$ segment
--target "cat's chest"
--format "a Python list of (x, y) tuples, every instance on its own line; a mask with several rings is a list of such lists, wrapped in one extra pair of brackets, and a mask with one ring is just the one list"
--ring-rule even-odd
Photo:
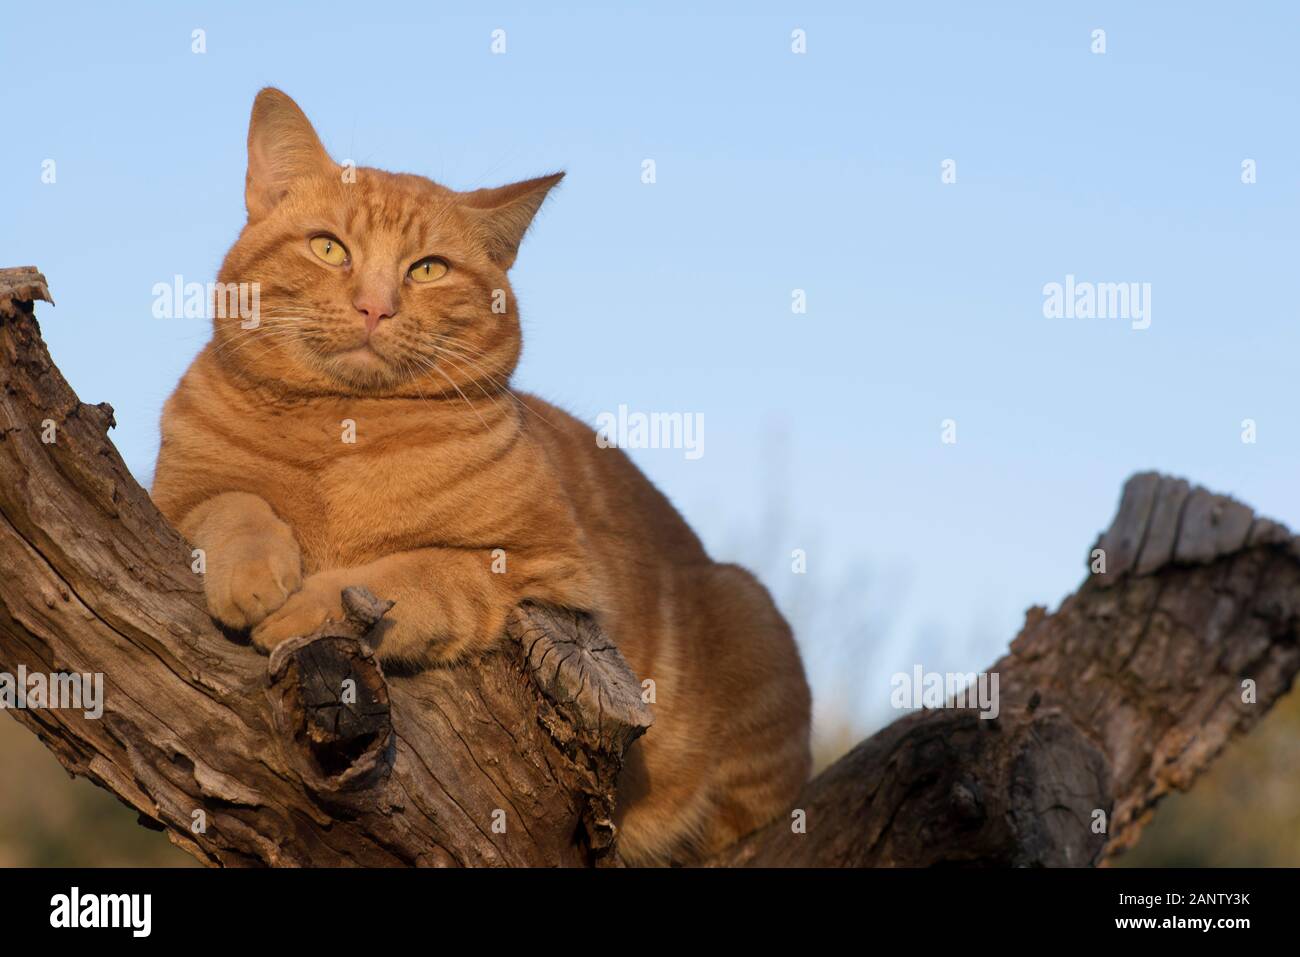
[(483, 515), (464, 506), (479, 483), (475, 474), (483, 467), (472, 447), (466, 448), (464, 443), (431, 437), (417, 430), (365, 432), (363, 421), (343, 421), (337, 432), (322, 428), (299, 434), (280, 451), (285, 467), (280, 471), (275, 504), (298, 533), (309, 571), (368, 562), (388, 554), (420, 548), (467, 545), (480, 537)]

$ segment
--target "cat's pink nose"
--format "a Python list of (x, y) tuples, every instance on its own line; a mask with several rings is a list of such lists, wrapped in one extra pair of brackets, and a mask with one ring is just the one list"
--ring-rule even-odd
[(354, 301), (354, 306), (364, 317), (367, 334), (371, 334), (382, 319), (391, 317), (395, 311), (395, 307), (391, 300), (384, 297), (369, 295), (360, 295)]

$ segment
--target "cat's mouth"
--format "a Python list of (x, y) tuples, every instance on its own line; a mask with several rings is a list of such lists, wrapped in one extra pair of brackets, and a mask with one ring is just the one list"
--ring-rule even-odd
[(409, 363), (399, 347), (380, 336), (357, 337), (349, 341), (315, 344), (304, 358), (319, 372), (346, 391), (358, 389), (371, 390), (390, 387), (410, 377)]

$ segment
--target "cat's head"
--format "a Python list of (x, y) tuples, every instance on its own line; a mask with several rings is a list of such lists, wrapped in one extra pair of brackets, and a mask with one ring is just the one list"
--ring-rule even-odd
[(504, 385), (518, 361), (520, 346), (518, 313), (507, 275), (529, 224), (561, 173), (492, 189), (456, 192), (422, 177), (335, 164), (327, 154), (308, 119), (289, 96), (269, 87), (257, 95), (250, 120), (246, 188), (248, 222), (222, 264), (213, 347), (220, 360), (259, 380), (310, 393), (416, 397), (461, 392), (480, 395)]

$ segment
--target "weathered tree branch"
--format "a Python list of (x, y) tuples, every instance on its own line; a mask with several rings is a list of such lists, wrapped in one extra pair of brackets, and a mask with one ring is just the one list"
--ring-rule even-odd
[[(808, 785), (797, 804), (809, 815), (808, 835), (794, 835), (786, 822), (777, 822), (735, 846), (718, 863), (760, 865), (1086, 865), (1098, 863), (1134, 844), (1159, 799), (1173, 788), (1186, 789), (1234, 736), (1251, 728), (1290, 686), (1300, 667), (1300, 542), (1285, 529), (1232, 500), (1151, 472), (1127, 482), (1118, 514), (1091, 554), (1107, 563), (1053, 614), (1032, 607), (1009, 653), (988, 670), (1000, 678), (1000, 716), (986, 721), (971, 710), (932, 710), (911, 714), (886, 727)], [(829, 817), (837, 827), (813, 826)]]
[[(381, 597), (349, 589), (346, 620), (280, 646), (269, 661), (216, 631), (207, 615), (189, 547), (162, 519), (106, 437), (113, 410), (80, 403), (47, 356), (32, 304), (50, 298), (39, 272), (0, 269), (0, 670), (104, 674), (107, 689), (102, 720), (69, 709), (13, 711), (67, 767), (109, 789), (200, 860), (217, 865), (581, 865), (617, 863), (613, 810), (624, 751), (652, 723), (637, 682), (612, 644), (587, 617), (534, 605), (518, 608), (498, 649), (473, 666), (386, 678), (364, 638), (388, 607)], [(1000, 717), (984, 721), (972, 710), (942, 709), (909, 714), (863, 743), (808, 785), (796, 805), (807, 819), (806, 834), (780, 818), (720, 856), (722, 865), (1092, 864), (1132, 843), (1161, 795), (1190, 784), (1234, 734), (1249, 729), (1287, 689), (1300, 666), (1300, 547), (1289, 532), (1225, 498), (1150, 474), (1129, 480), (1115, 522), (1098, 544), (1108, 562), (1052, 615), (1033, 608), (1010, 653), (991, 668), (1000, 678)], [(1245, 679), (1254, 682), (1254, 703), (1242, 702)], [(1098, 811), (1105, 812), (1106, 833), (1092, 829)]]
[[(166, 524), (106, 438), (113, 410), (79, 403), (50, 360), (32, 313), (32, 300), (48, 298), (39, 273), (0, 271), (0, 667), (7, 671), (103, 673), (106, 709), (98, 721), (76, 710), (15, 710), (14, 716), (37, 734), (67, 768), (111, 790), (203, 862), (226, 865), (581, 864), (611, 861), (613, 793), (624, 750), (652, 720), (622, 657), (590, 624), (567, 613), (527, 605), (516, 610), (501, 648), (471, 668), (436, 670), (389, 682), (359, 636), (386, 608), (367, 595), (352, 593), (348, 620), (277, 649), (271, 661), (219, 634), (208, 618), (189, 546)], [(356, 703), (339, 703), (346, 677), (355, 683)]]

